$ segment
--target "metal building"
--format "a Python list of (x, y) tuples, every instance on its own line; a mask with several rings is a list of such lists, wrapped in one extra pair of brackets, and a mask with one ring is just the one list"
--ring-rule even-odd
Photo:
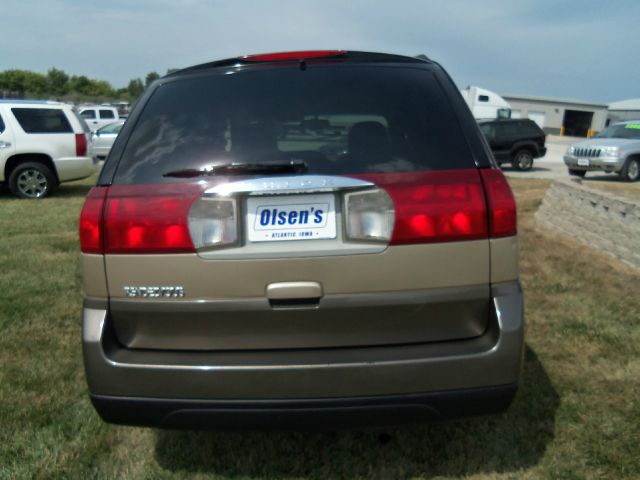
[(539, 97), (520, 95), (502, 94), (501, 96), (512, 106), (511, 118), (528, 118), (536, 122), (546, 133), (573, 136), (587, 137), (599, 132), (606, 126), (608, 104), (604, 104), (568, 99), (562, 99), (547, 97)]
[(609, 110), (608, 117), (606, 121), (607, 126), (608, 124), (617, 122), (631, 120), (640, 120), (640, 98), (636, 99), (631, 99), (614, 102), (609, 105)]

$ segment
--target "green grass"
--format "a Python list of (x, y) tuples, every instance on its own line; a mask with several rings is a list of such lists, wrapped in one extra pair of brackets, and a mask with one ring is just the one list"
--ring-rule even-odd
[(525, 290), (528, 328), (526, 358), (521, 389), (507, 414), (441, 423), (359, 431), (230, 433), (164, 431), (107, 425), (99, 419), (88, 401), (82, 366), (79, 319), (81, 300), (76, 219), (91, 180), (62, 187), (58, 195), (43, 201), (21, 201), (0, 193), (0, 428), (0, 478), (310, 478), (640, 478), (640, 273), (567, 239), (537, 229), (532, 216), (540, 202), (548, 181), (511, 179), (519, 200), (522, 280)]

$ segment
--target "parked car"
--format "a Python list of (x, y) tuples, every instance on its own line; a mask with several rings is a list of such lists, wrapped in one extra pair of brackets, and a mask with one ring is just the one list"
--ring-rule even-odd
[(104, 421), (166, 427), (218, 427), (349, 424), (373, 424), (401, 420), (414, 421), (502, 411), (511, 403), (520, 375), (523, 350), (523, 300), (519, 280), (515, 201), (508, 184), (486, 148), (483, 137), (454, 83), (439, 64), (423, 59), (385, 54), (339, 51), (314, 51), (245, 56), (194, 66), (162, 78), (147, 89), (123, 127), (81, 212), (80, 231), (85, 297), (82, 318), (84, 359), (91, 400)]
[(7, 184), (11, 192), (17, 196), (27, 198), (42, 198), (52, 193), (60, 183), (85, 178), (91, 175), (94, 171), (88, 128), (71, 107), (62, 103), (24, 100), (0, 100), (0, 183)]
[(637, 181), (640, 177), (640, 120), (616, 123), (611, 125), (591, 139), (579, 142), (570, 146), (564, 157), (564, 161), (568, 168), (568, 173), (575, 176), (584, 177), (588, 171), (599, 171), (618, 174), (623, 181)]
[(104, 160), (107, 156), (112, 146), (124, 123), (124, 119), (102, 127), (92, 134), (92, 142), (94, 157), (99, 160)]
[(80, 114), (87, 124), (92, 132), (97, 130), (120, 119), (117, 108), (110, 106), (83, 106), (78, 109)]
[(518, 170), (524, 171), (532, 169), (534, 159), (542, 157), (546, 154), (545, 140), (546, 136), (544, 132), (534, 121), (527, 119), (492, 119), (488, 120), (478, 120), (480, 127), (488, 142), (498, 164), (511, 163), (512, 167)]

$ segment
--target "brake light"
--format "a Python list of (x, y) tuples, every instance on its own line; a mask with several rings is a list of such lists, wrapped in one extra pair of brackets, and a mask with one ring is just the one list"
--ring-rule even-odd
[(402, 173), (394, 174), (371, 174), (358, 177), (368, 180), (385, 189), (393, 201), (395, 209), (395, 222), (390, 243), (395, 245), (457, 241), (487, 238), (488, 231), (486, 207), (482, 181), (476, 169)]
[(497, 169), (484, 169), (480, 170), (486, 193), (489, 210), (489, 220), (490, 234), (491, 238), (511, 236), (517, 234), (517, 217), (515, 199), (508, 183), (501, 170)]
[(87, 152), (87, 138), (85, 134), (83, 133), (77, 133), (76, 135), (75, 133), (76, 151), (76, 156), (85, 156)]
[(81, 251), (84, 253), (103, 254), (103, 233), (102, 216), (105, 197), (109, 187), (93, 187), (89, 192), (84, 204), (80, 215), (79, 228)]
[(308, 59), (323, 58), (341, 56), (347, 53), (345, 50), (317, 50), (313, 51), (304, 51), (282, 52), (241, 56), (240, 60), (247, 61), (258, 61), (262, 62), (275, 61), (299, 60)]
[(201, 187), (192, 185), (173, 185), (148, 185), (112, 186), (106, 202), (104, 217), (105, 231), (105, 253), (110, 254), (186, 253), (195, 252), (188, 225), (188, 216), (191, 205), (200, 194)]

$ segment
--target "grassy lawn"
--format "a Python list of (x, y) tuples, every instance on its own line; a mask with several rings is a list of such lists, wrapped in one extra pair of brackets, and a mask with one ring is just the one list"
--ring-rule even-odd
[(536, 229), (532, 217), (549, 183), (542, 180), (510, 179), (519, 200), (522, 268), (528, 322), (526, 359), (522, 384), (513, 406), (505, 415), (460, 420), (440, 424), (407, 426), (364, 431), (268, 433), (176, 432), (105, 425), (95, 414), (87, 397), (81, 358), (79, 317), (81, 301), (76, 220), (90, 181), (63, 186), (57, 196), (43, 201), (21, 201), (0, 193), (0, 403), (0, 478), (305, 478), (318, 479), (341, 478), (640, 478), (640, 273), (570, 240)]
[(621, 181), (615, 177), (607, 177), (601, 176), (590, 178), (588, 174), (582, 182), (582, 185), (592, 188), (609, 192), (619, 196), (626, 197), (636, 201), (640, 201), (640, 182), (636, 182), (630, 183)]

